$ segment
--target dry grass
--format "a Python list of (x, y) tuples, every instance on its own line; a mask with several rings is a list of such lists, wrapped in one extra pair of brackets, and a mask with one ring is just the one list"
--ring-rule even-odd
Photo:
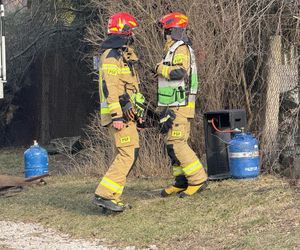
[[(92, 118), (86, 130), (86, 135), (82, 142), (84, 149), (77, 154), (73, 155), (65, 151), (65, 156), (69, 159), (71, 167), (70, 166), (65, 170), (72, 175), (76, 174), (94, 176), (104, 175), (115, 156), (116, 152), (113, 142), (113, 138), (109, 133), (109, 129), (101, 126), (98, 113), (92, 117)], [(140, 144), (140, 148), (138, 160), (130, 173), (131, 176), (139, 177), (156, 176), (163, 176), (165, 177), (170, 175), (170, 160), (166, 153), (165, 145), (163, 141), (164, 137), (159, 133), (157, 128), (148, 128), (140, 132), (139, 131)]]
[[(156, 244), (160, 249), (297, 249), (300, 244), (300, 194), (294, 192), (284, 180), (271, 176), (261, 176), (258, 180), (250, 181), (235, 181), (231, 180), (211, 183), (208, 190), (201, 195), (196, 195), (187, 199), (180, 199), (173, 197), (166, 199), (160, 198), (156, 190), (168, 184), (171, 180), (157, 178), (141, 179), (129, 179), (123, 199), (134, 207), (118, 215), (102, 215), (99, 209), (91, 203), (93, 193), (99, 179), (92, 177), (55, 175), (48, 179), (48, 185), (44, 186), (26, 188), (20, 195), (13, 197), (0, 199), (0, 207), (1, 219), (37, 222), (70, 234), (75, 237), (97, 238), (104, 239), (106, 243), (120, 246), (133, 245), (140, 247)], [(1, 160), (0, 169), (5, 169), (5, 163)], [(20, 152), (12, 155), (21, 156)]]
[(0, 149), (0, 174), (6, 175), (4, 174), (11, 175), (9, 174), (16, 175), (22, 175), (23, 173), (23, 160), (22, 155), (24, 151), (25, 150), (23, 148), (15, 149), (10, 148), (12, 149)]

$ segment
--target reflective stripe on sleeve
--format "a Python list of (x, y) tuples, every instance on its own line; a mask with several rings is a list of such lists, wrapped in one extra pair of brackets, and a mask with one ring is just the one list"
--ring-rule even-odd
[(188, 102), (187, 107), (190, 108), (194, 109), (195, 107), (196, 95), (192, 95), (190, 94), (188, 98)]
[(106, 107), (102, 108), (101, 106), (101, 114), (110, 114), (110, 112), (109, 108)]
[(114, 102), (109, 104), (108, 103), (108, 107), (110, 111), (114, 110), (115, 109), (121, 109), (120, 103), (118, 102)]
[(162, 76), (166, 78), (168, 78), (169, 72), (169, 66), (163, 65), (162, 68)]
[(196, 161), (188, 165), (182, 169), (185, 174), (188, 175), (192, 174), (193, 173), (202, 167), (202, 165), (200, 161), (198, 160), (196, 160)]
[(109, 114), (110, 112), (110, 110), (109, 110), (107, 102), (101, 102), (101, 112), (99, 113), (104, 114)]
[(188, 102), (188, 105), (185, 107), (189, 108), (193, 108), (194, 110), (195, 106), (195, 102)]
[(122, 186), (113, 181), (106, 177), (103, 177), (103, 178), (100, 183), (100, 184), (116, 193), (121, 194), (122, 194), (124, 187), (125, 186)]

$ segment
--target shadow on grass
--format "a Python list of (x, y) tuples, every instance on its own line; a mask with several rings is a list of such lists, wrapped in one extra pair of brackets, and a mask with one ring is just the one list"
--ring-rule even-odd
[(34, 187), (25, 188), (25, 190), (17, 196), (6, 199), (6, 201), (12, 204), (21, 206), (28, 207), (45, 208), (49, 209), (49, 208), (53, 207), (54, 211), (65, 210), (76, 214), (85, 215), (104, 215), (101, 208), (96, 206), (92, 204), (93, 194), (93, 189), (92, 185), (88, 185), (84, 186), (80, 185), (78, 186), (74, 185), (66, 184), (62, 186), (52, 186), (49, 183), (48, 185), (41, 187), (34, 186)]
[[(29, 203), (34, 204), (40, 207), (53, 207), (55, 210), (60, 209), (79, 215), (88, 215), (107, 216), (116, 215), (119, 213), (104, 213), (101, 207), (96, 206), (92, 202), (94, 197), (95, 185), (90, 183), (83, 183), (79, 182), (77, 183), (72, 182), (68, 183), (63, 183), (60, 185), (53, 185), (49, 182), (46, 186), (27, 188), (19, 196), (12, 199), (11, 202), (26, 206)], [(143, 187), (140, 185), (125, 187), (125, 191), (123, 196), (125, 203), (129, 200), (134, 203), (145, 200), (149, 200), (159, 198), (159, 191), (153, 191), (153, 189)], [(17, 198), (21, 196), (21, 199)]]
[(124, 192), (124, 196), (130, 196), (135, 199), (146, 200), (157, 198), (160, 198), (160, 190), (162, 189), (155, 189), (143, 188), (139, 186), (129, 186), (131, 187), (126, 187)]
[(90, 185), (83, 187), (78, 187), (73, 185), (71, 186), (65, 186), (56, 188), (54, 192), (47, 192), (47, 198), (42, 205), (52, 206), (52, 207), (69, 211), (76, 214), (83, 215), (90, 215), (107, 216), (107, 214), (103, 214), (102, 209), (92, 203), (94, 196), (94, 188)]

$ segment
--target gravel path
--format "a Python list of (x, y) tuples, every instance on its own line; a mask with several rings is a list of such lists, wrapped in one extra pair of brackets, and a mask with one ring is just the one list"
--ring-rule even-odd
[[(112, 249), (116, 250), (118, 248), (102, 246), (100, 240), (90, 241), (79, 239), (71, 239), (68, 235), (59, 233), (53, 230), (45, 228), (39, 224), (25, 223), (18, 223), (6, 221), (0, 221), (0, 249), (35, 250), (61, 250), (59, 249), (68, 250), (100, 250), (110, 250)], [(136, 247), (126, 247), (125, 250), (134, 250)]]

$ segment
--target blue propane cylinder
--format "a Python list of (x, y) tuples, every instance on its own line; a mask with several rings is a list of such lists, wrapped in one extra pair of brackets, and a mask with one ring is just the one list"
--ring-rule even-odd
[(48, 173), (48, 154), (46, 150), (38, 145), (37, 141), (34, 141), (34, 145), (33, 145), (28, 149), (24, 152), (24, 156), (25, 174), (25, 178), (42, 175)]
[(250, 178), (254, 178), (258, 176), (260, 171), (260, 161), (258, 144), (258, 140), (250, 133), (237, 133), (232, 139), (229, 143), (228, 151), (229, 159), (230, 172), (232, 177), (237, 179)]

